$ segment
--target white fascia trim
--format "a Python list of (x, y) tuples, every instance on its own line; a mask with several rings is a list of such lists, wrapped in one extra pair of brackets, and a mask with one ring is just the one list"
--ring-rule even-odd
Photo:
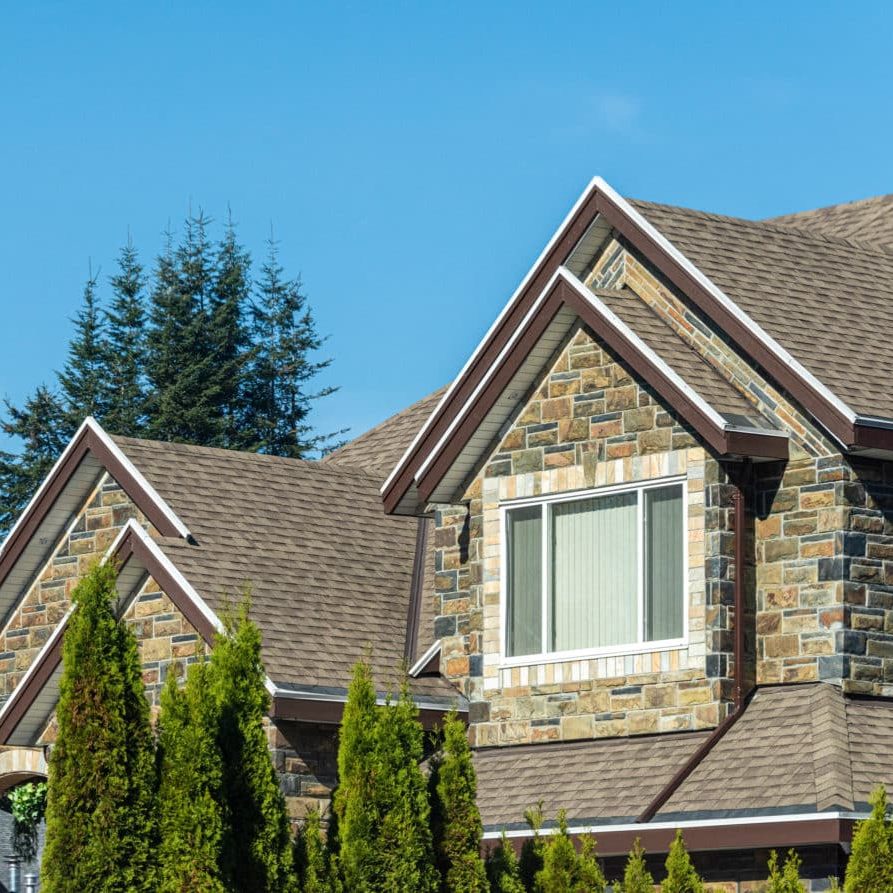
[(856, 424), (868, 427), (872, 427), (889, 430), (893, 428), (893, 419), (889, 418), (864, 415), (856, 415)]
[[(346, 695), (305, 690), (288, 689), (278, 688), (275, 683), (271, 683), (272, 687), (271, 694), (275, 697), (291, 700), (345, 704), (348, 699)], [(442, 703), (422, 698), (413, 697), (412, 700), (417, 708), (446, 712), (449, 708)], [(376, 695), (376, 705), (381, 706), (393, 705), (395, 699)], [(457, 712), (468, 712), (457, 705)]]
[(116, 458), (139, 483), (159, 510), (164, 514), (183, 538), (188, 540), (190, 533), (188, 529), (137, 468), (133, 464), (92, 416), (88, 416), (79, 427), (25, 508), (20, 514), (0, 548), (1, 557), (34, 506), (47, 490), (58, 471), (68, 458), (74, 449), (75, 445), (87, 429), (96, 435)]
[[(645, 830), (668, 830), (711, 827), (728, 827), (764, 824), (785, 824), (793, 822), (808, 822), (828, 820), (862, 820), (870, 815), (866, 812), (846, 812), (836, 811), (798, 814), (779, 814), (748, 816), (744, 817), (634, 823), (572, 826), (568, 828), (568, 833), (576, 835), (596, 835), (615, 832), (641, 832)], [(534, 836), (534, 832), (529, 828), (504, 831), (507, 838), (526, 838)], [(503, 831), (486, 831), (483, 836), (485, 840), (493, 840), (502, 838)], [(557, 833), (557, 827), (539, 830), (539, 835), (549, 835)]]
[(597, 188), (616, 204), (630, 219), (652, 239), (756, 337), (803, 380), (817, 391), (852, 423), (856, 421), (856, 413), (825, 385), (802, 365), (691, 262), (642, 215), (634, 208), (601, 177), (595, 177), (593, 181)]
[(413, 678), (417, 677), (422, 670), (441, 649), (441, 640), (437, 639), (426, 651), (412, 666), (408, 671), (408, 675)]
[(183, 539), (189, 539), (190, 531), (182, 521), (144, 476), (112, 439), (92, 417), (88, 417), (85, 423), (102, 441), (104, 445), (126, 469), (131, 476), (135, 478), (146, 492), (150, 499), (172, 524)]
[(559, 267), (551, 277), (522, 320), (500, 353), (488, 369), (483, 377), (437, 443), (427, 456), (416, 472), (415, 481), (419, 480), (450, 438), (457, 427), (462, 421), (471, 406), (479, 394), (487, 385), (525, 329), (529, 321), (535, 316), (546, 297), (556, 283), (562, 276), (563, 267)]
[(406, 461), (431, 426), (432, 421), (438, 414), (441, 408), (450, 399), (458, 384), (476, 359), (510, 310), (520, 293), (526, 288), (542, 261), (547, 256), (584, 203), (589, 199), (593, 191), (600, 186), (600, 178), (594, 177), (580, 195), (524, 277), (486, 333), (450, 385), (438, 404), (414, 438), (381, 488), (381, 493), (385, 492), (404, 465)]

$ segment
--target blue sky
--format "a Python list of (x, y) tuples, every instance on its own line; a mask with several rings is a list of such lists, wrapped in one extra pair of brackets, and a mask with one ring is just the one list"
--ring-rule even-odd
[(230, 205), (244, 241), (259, 255), (272, 224), (288, 271), (301, 273), (334, 362), (325, 380), (342, 388), (316, 408), (315, 423), (323, 430), (349, 426), (357, 433), (452, 378), (589, 178), (599, 173), (623, 194), (744, 216), (766, 216), (893, 191), (893, 10), (883, 3), (386, 3), (36, 3), (4, 5), (0, 18), (0, 393), (17, 402), (61, 365), (89, 263), (106, 277), (129, 230), (147, 262), (159, 248), (164, 228), (199, 206), (219, 221)]

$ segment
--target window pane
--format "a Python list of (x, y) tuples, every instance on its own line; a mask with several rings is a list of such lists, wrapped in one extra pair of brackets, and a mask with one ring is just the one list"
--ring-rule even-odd
[(557, 504), (552, 507), (552, 602), (551, 631), (552, 647), (558, 651), (632, 643), (638, 640), (637, 494), (633, 492)]
[(506, 517), (508, 579), (507, 584), (508, 601), (507, 608), (506, 645), (508, 656), (513, 656), (541, 653), (542, 647), (542, 506), (532, 506), (508, 511)]
[(674, 486), (645, 491), (645, 513), (646, 535), (645, 539), (646, 617), (646, 641), (683, 637), (683, 603), (684, 593), (683, 566), (684, 546), (682, 486)]

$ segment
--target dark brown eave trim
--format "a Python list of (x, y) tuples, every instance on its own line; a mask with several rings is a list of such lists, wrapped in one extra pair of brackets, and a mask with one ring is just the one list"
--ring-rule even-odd
[[(785, 821), (782, 815), (773, 820), (733, 823), (717, 822), (682, 826), (686, 847), (689, 852), (708, 852), (722, 850), (742, 850), (848, 844), (852, 839), (854, 819), (835, 817)], [(638, 838), (647, 853), (666, 853), (675, 836), (677, 826), (667, 823), (664, 827), (630, 826), (614, 830), (607, 826), (594, 828), (599, 857), (622, 856), (627, 855)], [(509, 837), (514, 847), (520, 847), (529, 835)], [(570, 832), (573, 837), (585, 837), (589, 832), (571, 827)], [(498, 845), (498, 838), (488, 836), (484, 847), (491, 848)]]
[[(273, 695), (270, 713), (272, 719), (330, 725), (340, 724), (345, 704), (344, 700), (305, 699), (286, 695)], [(419, 707), (419, 718), (424, 728), (432, 729), (442, 725), (444, 717), (450, 712), (451, 708), (445, 706), (441, 708)], [(467, 710), (457, 710), (460, 717), (466, 718)]]
[(103, 438), (90, 424), (85, 424), (67, 449), (64, 459), (53, 471), (36, 500), (26, 509), (26, 513), (11, 533), (0, 558), (0, 585), (4, 581), (46, 517), (51, 511), (83, 460), (90, 453), (98, 460), (155, 528), (161, 536), (182, 536), (182, 528), (178, 528), (141, 481), (125, 466)]
[(456, 428), (435, 459), (417, 481), (421, 501), (427, 501), (484, 419), (522, 366), (528, 355), (562, 307), (567, 306), (617, 355), (720, 455), (732, 455), (759, 458), (783, 459), (788, 457), (788, 438), (774, 432), (721, 427), (668, 376), (662, 368), (643, 352), (638, 344), (606, 319), (560, 274), (546, 294), (538, 311), (529, 316), (514, 344), (488, 382), (478, 393), (462, 421)]
[[(138, 533), (130, 526), (106, 560), (114, 561), (119, 574), (131, 560), (136, 560), (156, 582), (166, 595), (208, 644), (212, 644), (216, 629), (196, 604), (191, 596)], [(64, 633), (68, 620), (67, 616), (62, 622), (64, 626), (51, 645), (36, 658), (38, 663), (22, 684), (10, 695), (9, 704), (0, 720), (0, 744), (5, 744), (36, 699), (61, 662)]]
[(420, 624), (427, 552), (428, 532), (429, 520), (420, 516), (417, 520), (417, 529), (411, 580), (409, 605), (404, 653), (407, 666), (412, 666), (416, 660), (417, 642)]

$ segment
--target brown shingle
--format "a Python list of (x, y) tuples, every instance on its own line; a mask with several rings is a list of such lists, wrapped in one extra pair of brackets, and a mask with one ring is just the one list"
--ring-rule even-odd
[(893, 391), (879, 384), (893, 377), (893, 349), (888, 335), (893, 325), (893, 254), (873, 247), (774, 222), (751, 221), (634, 200), (633, 205), (692, 262), (807, 369), (859, 413), (893, 418)]
[(852, 239), (873, 244), (886, 250), (893, 250), (893, 193), (851, 202), (770, 218), (769, 222), (782, 224), (839, 238)]
[[(376, 678), (381, 688), (398, 685), (403, 658), (417, 520), (386, 516), (382, 510), (378, 479), (363, 469), (191, 446), (116, 438), (117, 443), (191, 530), (196, 544), (166, 540), (162, 547), (203, 598), (217, 611), (248, 583), (252, 592), (252, 615), (263, 632), (265, 665), (273, 681), (307, 686), (346, 687), (353, 664), (371, 650)], [(425, 679), (412, 684), (417, 694), (451, 696), (452, 690), (442, 679)]]

